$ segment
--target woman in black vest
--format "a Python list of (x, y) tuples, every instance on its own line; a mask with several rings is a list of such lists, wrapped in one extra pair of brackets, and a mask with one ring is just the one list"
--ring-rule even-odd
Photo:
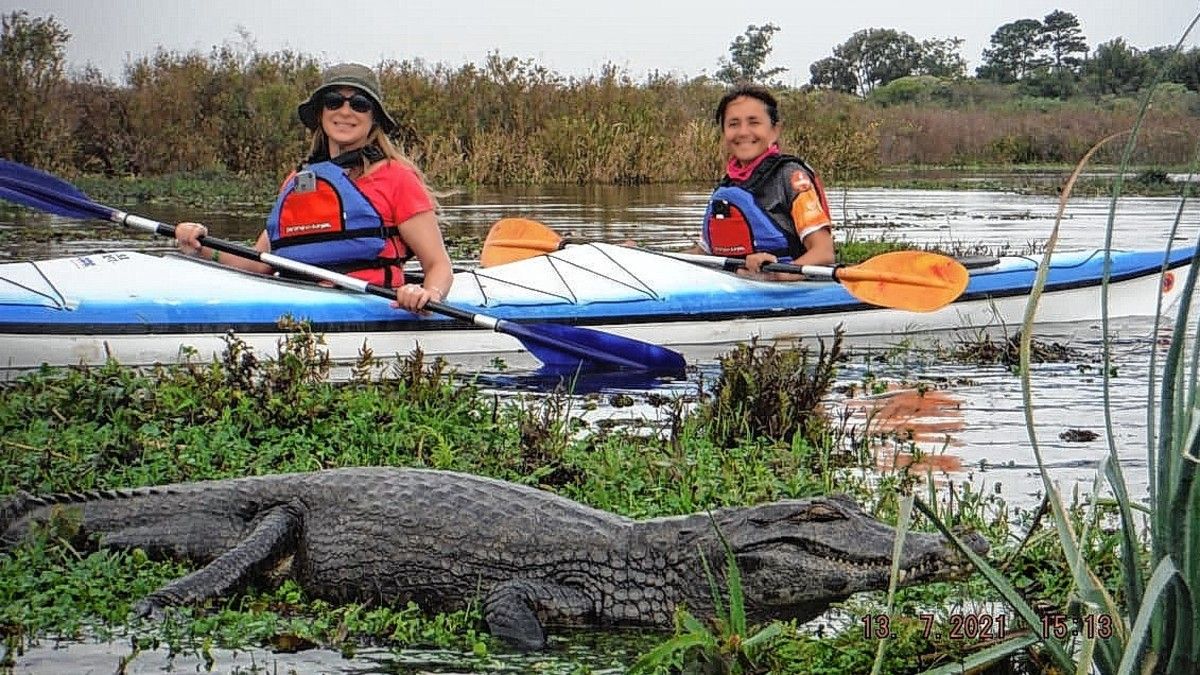
[(704, 253), (745, 258), (747, 269), (742, 273), (772, 280), (797, 280), (799, 275), (760, 272), (763, 264), (782, 261), (797, 264), (829, 265), (834, 263), (833, 225), (822, 186), (814, 171), (801, 158), (782, 154), (778, 145), (780, 130), (777, 100), (764, 87), (744, 85), (728, 91), (718, 103), (715, 118), (721, 129), (723, 144), (729, 157), (725, 175), (710, 201), (704, 222), (701, 249)]

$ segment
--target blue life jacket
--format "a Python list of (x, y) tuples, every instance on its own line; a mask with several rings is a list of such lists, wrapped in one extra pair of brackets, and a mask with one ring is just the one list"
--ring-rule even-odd
[[(776, 178), (788, 164), (797, 164), (807, 173), (815, 188), (823, 206), (826, 204), (822, 187), (813, 170), (800, 158), (782, 154), (765, 158), (746, 182), (735, 184), (727, 175), (711, 196), (705, 214), (702, 230), (702, 238), (707, 248), (715, 255), (731, 257), (743, 257), (755, 252), (768, 252), (774, 254), (780, 262), (788, 263), (806, 252), (790, 213), (791, 204), (784, 204), (783, 183)], [(768, 204), (779, 202), (783, 210), (779, 213), (772, 213), (763, 208), (758, 197), (769, 199)]]
[(380, 268), (387, 270), (403, 264), (403, 259), (380, 258), (388, 239), (400, 235), (397, 226), (385, 224), (383, 217), (339, 166), (330, 161), (310, 163), (288, 179), (268, 218), (266, 228), (272, 252), (288, 258), (343, 273)]
[(741, 187), (733, 186), (721, 186), (711, 196), (705, 215), (702, 237), (707, 248), (715, 255), (730, 257), (743, 257), (755, 252), (770, 252), (777, 256), (780, 262), (790, 262), (794, 255), (789, 238), (784, 230), (759, 206), (750, 192)]

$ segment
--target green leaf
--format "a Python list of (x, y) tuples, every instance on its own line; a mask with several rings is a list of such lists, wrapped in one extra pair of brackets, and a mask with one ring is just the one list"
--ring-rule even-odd
[[(1138, 617), (1131, 631), (1116, 675), (1133, 675), (1139, 663), (1139, 655), (1146, 637), (1152, 626), (1153, 611), (1160, 597), (1168, 591), (1178, 572), (1169, 555), (1158, 562), (1148, 583), (1138, 613)], [(1174, 618), (1161, 613), (1162, 621), (1169, 621)]]
[(647, 653), (638, 658), (630, 668), (629, 675), (652, 672), (660, 667), (664, 667), (670, 664), (676, 654), (681, 655), (694, 648), (703, 648), (707, 646), (715, 646), (705, 641), (703, 637), (692, 633), (675, 637), (662, 643)]
[(709, 637), (714, 644), (716, 643), (709, 628), (693, 615), (686, 611), (681, 611), (679, 617), (681, 625), (689, 634), (702, 634)]
[(746, 639), (742, 644), (745, 651), (750, 653), (761, 645), (768, 643), (783, 634), (784, 625), (778, 622), (773, 622)]

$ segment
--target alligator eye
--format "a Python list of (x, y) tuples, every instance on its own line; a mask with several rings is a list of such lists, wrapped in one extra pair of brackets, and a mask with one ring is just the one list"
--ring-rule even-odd
[(842, 511), (824, 503), (811, 504), (808, 509), (796, 515), (795, 520), (806, 522), (821, 522), (844, 519), (844, 515)]

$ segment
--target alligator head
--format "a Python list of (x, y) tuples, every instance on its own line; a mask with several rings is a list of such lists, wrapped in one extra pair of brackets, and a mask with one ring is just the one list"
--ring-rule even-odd
[[(699, 543), (714, 570), (724, 570), (725, 553), (712, 529), (714, 521), (733, 551), (740, 571), (747, 615), (759, 621), (774, 618), (808, 620), (824, 612), (830, 604), (861, 591), (885, 590), (889, 583), (896, 530), (867, 515), (850, 497), (838, 495), (805, 500), (785, 500), (747, 508), (727, 509), (714, 512), (706, 533), (694, 532), (693, 551)], [(907, 533), (901, 555), (899, 583), (903, 586), (964, 576), (973, 567), (948, 540), (938, 534)], [(962, 537), (969, 547), (982, 556), (990, 548), (982, 536), (973, 533)], [(689, 598), (688, 603), (711, 604), (700, 598)], [(701, 581), (703, 593), (709, 593), (707, 581)]]

